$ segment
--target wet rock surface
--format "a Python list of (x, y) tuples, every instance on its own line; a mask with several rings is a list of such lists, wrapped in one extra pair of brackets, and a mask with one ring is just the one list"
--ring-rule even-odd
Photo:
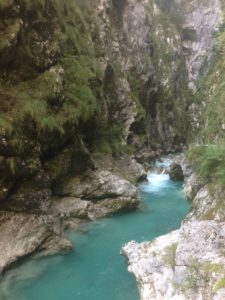
[(176, 163), (174, 163), (170, 166), (169, 173), (170, 179), (176, 181), (182, 181), (184, 180), (184, 176), (182, 168), (182, 166)]

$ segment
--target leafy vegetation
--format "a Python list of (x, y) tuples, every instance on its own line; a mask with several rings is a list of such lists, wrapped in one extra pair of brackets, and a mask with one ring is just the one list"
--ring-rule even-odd
[[(206, 62), (206, 70), (209, 69), (208, 73), (204, 71), (198, 85), (198, 90), (197, 94), (195, 98), (199, 106), (200, 104), (202, 109), (201, 114), (201, 126), (199, 134), (203, 143), (213, 143), (220, 144), (225, 141), (225, 121), (224, 117), (225, 113), (224, 103), (225, 97), (225, 33), (225, 18), (224, 21), (220, 27), (220, 30), (217, 35), (217, 42), (214, 48), (214, 51), (210, 62)], [(203, 65), (203, 69), (205, 68)]]
[(188, 154), (188, 157), (192, 163), (197, 173), (208, 183), (220, 185), (224, 190), (225, 186), (225, 144), (219, 145), (203, 145), (197, 146), (191, 149)]
[(0, 0), (0, 9), (2, 9), (8, 5), (8, 0)]
[(163, 259), (166, 265), (168, 265), (174, 269), (175, 267), (175, 263), (177, 247), (177, 243), (175, 243), (171, 244), (171, 245), (167, 247), (166, 252), (167, 252), (163, 257)]
[(203, 112), (201, 112), (201, 128), (198, 134), (203, 145), (197, 146), (190, 149), (188, 156), (198, 174), (208, 183), (213, 190), (216, 186), (225, 189), (225, 109), (224, 105), (225, 97), (225, 21), (224, 21), (217, 36), (217, 42), (211, 62), (211, 66), (210, 71), (206, 75), (202, 77), (199, 83), (196, 99), (200, 106), (204, 100), (205, 104), (202, 106)]
[[(33, 66), (28, 68), (29, 72), (22, 70), (23, 74), (27, 73), (25, 80), (18, 78), (14, 78), (13, 72), (9, 73), (9, 79), (2, 82), (0, 95), (2, 103), (0, 111), (1, 134), (6, 139), (7, 145), (10, 149), (9, 153), (18, 154), (26, 152), (27, 144), (32, 144), (31, 148), (36, 148), (38, 144), (42, 145), (40, 151), (58, 147), (61, 143), (65, 143), (79, 132), (78, 125), (92, 119), (97, 113), (101, 119), (100, 109), (101, 109), (99, 101), (97, 101), (98, 88), (98, 82), (102, 75), (95, 58), (95, 49), (90, 34), (90, 23), (95, 24), (94, 15), (92, 10), (94, 3), (93, 1), (66, 1), (52, 0), (50, 8), (48, 1), (44, 0), (32, 1), (28, 0), (24, 0), (23, 4), (26, 10), (33, 15), (37, 13), (36, 18), (45, 25), (48, 24), (49, 14), (52, 15), (52, 24), (47, 25), (45, 32), (52, 35), (54, 51), (60, 51), (57, 60), (58, 64), (51, 68), (46, 67), (45, 58), (45, 53), (39, 52), (38, 59), (46, 70), (42, 72), (35, 70)], [(19, 54), (23, 53), (33, 61), (38, 57), (30, 47), (32, 44), (29, 34), (22, 37), (21, 44), (18, 48)], [(20, 64), (14, 63), (17, 68), (20, 68)], [(60, 49), (54, 43), (59, 42)], [(52, 26), (59, 30), (52, 31)], [(20, 74), (20, 70), (16, 70), (16, 74)], [(17, 83), (12, 85), (10, 81), (14, 81)], [(40, 32), (40, 40), (43, 39)], [(23, 44), (26, 44), (25, 49)]]
[(189, 296), (190, 292), (192, 289), (196, 290), (198, 288), (199, 284), (200, 275), (198, 271), (200, 267), (199, 261), (196, 259), (192, 257), (189, 257), (188, 262), (188, 264), (186, 270), (186, 276), (184, 280), (180, 283), (177, 283), (175, 284), (176, 288), (180, 289), (186, 296)]
[(225, 288), (225, 277), (224, 277), (218, 281), (217, 282), (214, 286), (213, 288), (213, 292), (217, 292), (219, 289), (224, 288)]
[(105, 154), (109, 153), (125, 151), (125, 145), (123, 148), (122, 141), (123, 131), (123, 127), (121, 123), (114, 124), (110, 124), (107, 120), (101, 119), (96, 123), (97, 127), (95, 133), (96, 133), (96, 137), (94, 137), (95, 142), (93, 146), (93, 151), (98, 152), (104, 153)]

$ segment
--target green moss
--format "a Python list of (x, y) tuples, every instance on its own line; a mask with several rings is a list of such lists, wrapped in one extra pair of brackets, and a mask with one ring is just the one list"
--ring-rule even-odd
[(173, 23), (178, 29), (182, 30), (183, 18), (182, 13), (180, 9), (179, 4), (175, 3), (177, 2), (173, 0), (155, 0), (156, 3), (160, 8), (169, 18), (171, 23)]
[(11, 158), (10, 158), (7, 160), (10, 171), (12, 175), (15, 175), (16, 171), (16, 159), (17, 158), (13, 157)]
[(175, 262), (177, 246), (177, 243), (175, 243), (171, 244), (171, 245), (167, 247), (166, 252), (167, 252), (163, 257), (163, 261), (164, 259), (165, 264), (173, 268), (174, 270), (175, 266)]
[(95, 138), (95, 143), (93, 151), (98, 151), (102, 153), (107, 154), (115, 152), (126, 152), (126, 147), (122, 145), (123, 129), (123, 127), (121, 123), (113, 124), (109, 122), (106, 120), (102, 120), (100, 119), (97, 124), (96, 132), (97, 136)]
[(220, 273), (225, 271), (224, 270), (223, 265), (219, 264), (206, 263), (205, 262), (202, 266), (205, 273), (212, 275), (210, 274), (214, 272), (216, 273)]
[(155, 65), (156, 71), (156, 75), (159, 82), (166, 79), (166, 78), (170, 78), (171, 71), (171, 67), (174, 62), (174, 49), (179, 49), (179, 35), (177, 27), (171, 22), (169, 16), (164, 13), (160, 11), (153, 15), (153, 27), (150, 33), (150, 38), (153, 48), (153, 61)]
[(221, 145), (205, 145), (197, 146), (189, 150), (188, 158), (192, 163), (194, 167), (196, 172), (208, 183), (212, 185), (218, 185), (225, 190), (225, 145), (223, 144)]
[(190, 290), (194, 289), (195, 291), (198, 287), (199, 283), (199, 277), (198, 268), (200, 268), (200, 265), (198, 260), (193, 258), (194, 257), (189, 257), (187, 269), (186, 267), (186, 276), (183, 282), (179, 284), (176, 285), (176, 288), (178, 288), (186, 295), (188, 295), (190, 291)]
[(77, 121), (81, 118), (84, 122), (91, 117), (95, 112), (97, 108), (97, 101), (95, 96), (89, 84), (90, 80), (94, 79), (96, 76), (95, 70), (95, 66), (90, 58), (83, 56), (75, 57), (71, 56), (69, 57), (65, 57), (62, 64), (66, 72), (66, 94), (65, 92), (66, 100), (63, 105), (62, 109), (68, 117), (68, 121)]
[(212, 57), (210, 62), (207, 62), (207, 67), (210, 68), (209, 72), (202, 76), (199, 82), (198, 87), (198, 91), (196, 97), (195, 96), (196, 103), (201, 105), (204, 100), (205, 106), (201, 106), (200, 122), (201, 120), (201, 128), (199, 134), (201, 138), (202, 142), (209, 144), (210, 143), (223, 143), (225, 140), (225, 125), (224, 120), (225, 110), (224, 106), (225, 84), (225, 29), (225, 20), (220, 28), (220, 30), (216, 37), (217, 38), (217, 42), (214, 48)]
[[(97, 97), (99, 87), (96, 83), (102, 76), (100, 69), (96, 61), (94, 47), (90, 34), (90, 25), (93, 26), (95, 17), (92, 9), (94, 4), (90, 1), (66, 1), (52, 0), (52, 4), (50, 7), (48, 1), (44, 0), (32, 1), (27, 0), (23, 3), (25, 11), (30, 13), (45, 26), (47, 26), (50, 15), (52, 19), (49, 25), (49, 33), (54, 35), (48, 38), (54, 43), (60, 43), (60, 54), (57, 59), (58, 64), (52, 69), (40, 72), (26, 67), (22, 64), (23, 68), (17, 71), (16, 75), (23, 74), (23, 80), (12, 77), (7, 83), (1, 85), (1, 95), (2, 104), (0, 117), (1, 133), (7, 140), (7, 145), (13, 153), (23, 154), (29, 143), (33, 143), (33, 147), (40, 145), (42, 150), (54, 147), (59, 148), (61, 143), (65, 143), (70, 139), (77, 134), (79, 125), (93, 118), (100, 109)], [(25, 36), (22, 36), (22, 43), (18, 48), (18, 56), (22, 61), (24, 56), (33, 61), (34, 52), (32, 48), (32, 31)], [(43, 58), (39, 52), (38, 60), (42, 61)], [(62, 68), (64, 73), (60, 75), (58, 71)], [(20, 68), (21, 64), (14, 63), (16, 67)], [(16, 84), (11, 85), (10, 80), (15, 81)], [(52, 31), (51, 26), (55, 27), (57, 31)], [(12, 31), (10, 26), (6, 30)], [(26, 72), (29, 69), (29, 73), (26, 76)], [(10, 76), (15, 76), (13, 72)]]
[[(12, 39), (12, 37), (15, 37), (18, 33), (21, 26), (21, 21), (19, 20), (8, 21), (7, 27), (5, 24), (6, 29), (0, 33), (0, 51), (5, 49), (4, 48), (11, 46), (10, 45), (10, 43)], [(0, 8), (1, 10), (1, 6)]]
[(142, 118), (146, 119), (145, 118), (146, 113), (144, 109), (144, 108), (140, 102), (140, 99), (143, 86), (143, 83), (140, 77), (140, 75), (135, 72), (129, 72), (128, 77), (128, 81), (130, 86), (131, 92), (131, 96), (133, 100), (136, 104), (139, 119)]
[(216, 283), (213, 288), (213, 292), (215, 292), (215, 293), (220, 289), (225, 288), (225, 277), (223, 277), (223, 278), (216, 282)]
[[(212, 277), (212, 273), (216, 273), (218, 275), (224, 275), (224, 268), (222, 264), (207, 262), (201, 262), (196, 259), (192, 258), (191, 256), (188, 260), (188, 265), (186, 269), (186, 276), (183, 282), (179, 284), (175, 284), (176, 288), (180, 289), (187, 296), (192, 294), (193, 293), (189, 294), (191, 289), (198, 289), (200, 286), (201, 281), (207, 282), (211, 281)], [(224, 277), (217, 282), (216, 282), (213, 288), (214, 293), (219, 290), (217, 289), (224, 288), (225, 286), (225, 279)]]
[[(188, 130), (189, 116), (186, 112), (187, 103), (189, 100), (188, 79), (185, 62), (185, 59), (180, 48), (181, 39), (180, 31), (179, 20), (173, 20), (173, 10), (168, 3), (168, 1), (160, 0), (156, 3), (160, 6), (155, 9), (152, 4), (148, 4), (149, 13), (152, 17), (152, 29), (149, 35), (149, 42), (151, 46), (151, 52), (148, 59), (149, 65), (154, 67), (154, 76), (151, 83), (155, 87), (151, 91), (153, 95), (149, 95), (149, 85), (148, 88), (148, 92), (144, 98), (144, 102), (149, 101), (148, 106), (146, 107), (149, 112), (148, 118), (150, 122), (154, 124), (157, 114), (162, 123), (162, 127), (156, 136), (154, 129), (150, 135), (150, 139), (154, 134), (155, 142), (164, 145), (173, 144), (177, 145), (186, 142), (186, 138), (188, 134)], [(174, 1), (169, 1), (170, 3)]]
[(4, 136), (8, 136), (12, 133), (13, 129), (12, 124), (8, 118), (7, 119), (7, 115), (1, 114), (0, 115), (0, 135)]
[(9, 0), (0, 0), (0, 10), (1, 10), (8, 6), (9, 4)]

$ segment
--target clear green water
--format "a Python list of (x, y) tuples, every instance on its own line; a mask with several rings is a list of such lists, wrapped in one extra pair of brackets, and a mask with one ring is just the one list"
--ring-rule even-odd
[(133, 240), (141, 241), (149, 240), (166, 233), (179, 227), (182, 220), (186, 214), (189, 208), (189, 204), (181, 190), (181, 184), (172, 182), (169, 180), (167, 175), (151, 175), (149, 179), (151, 183), (144, 183), (140, 185), (142, 197), (142, 205), (138, 211), (100, 220), (94, 223), (84, 225), (84, 232), (74, 233), (75, 232), (67, 233), (75, 246), (75, 252), (71, 253), (67, 255), (28, 261), (21, 266), (8, 272), (0, 285), (0, 299), (3, 300), (138, 300), (138, 294), (135, 281), (132, 275), (127, 272), (127, 266), (124, 258), (120, 256), (120, 249), (123, 243)]

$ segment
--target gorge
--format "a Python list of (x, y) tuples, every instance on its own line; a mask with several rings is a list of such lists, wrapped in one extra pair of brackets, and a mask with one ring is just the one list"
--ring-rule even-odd
[[(188, 150), (187, 159), (181, 162), (185, 175), (185, 192), (192, 201), (191, 210), (178, 231), (168, 233), (174, 226), (153, 235), (169, 234), (158, 238), (154, 243), (128, 243), (122, 249), (123, 254), (127, 257), (130, 271), (134, 273), (142, 300), (153, 299), (225, 299), (224, 214), (225, 163), (224, 129), (224, 75), (225, 37), (223, 13), (225, 2), (221, 0), (85, 0), (0, 0), (0, 233), (0, 272), (6, 277), (9, 269), (26, 257), (53, 255), (61, 251), (71, 251), (73, 246), (65, 233), (65, 229), (78, 229), (85, 222), (129, 211), (134, 218), (134, 212), (141, 204), (137, 183), (144, 180), (153, 160), (163, 155)], [(163, 263), (169, 248), (172, 252), (172, 260), (170, 265)]]
[(122, 299), (137, 300), (138, 296), (135, 283), (126, 271), (126, 266), (124, 260), (119, 254), (121, 245), (125, 242), (135, 238), (139, 241), (144, 241), (155, 237), (174, 229), (178, 228), (181, 220), (187, 212), (189, 204), (185, 197), (181, 192), (181, 182), (170, 182), (168, 174), (160, 175), (152, 173), (149, 177), (149, 182), (143, 183), (139, 186), (143, 200), (139, 210), (131, 213), (122, 214), (109, 218), (103, 219), (91, 224), (83, 224), (81, 232), (70, 232), (69, 237), (75, 246), (75, 251), (63, 257), (59, 256), (32, 261), (8, 272), (0, 285), (0, 289), (3, 295), (6, 299), (41, 299), (45, 300), (65, 298), (69, 300), (76, 299), (81, 299), (85, 300), (92, 299)]

